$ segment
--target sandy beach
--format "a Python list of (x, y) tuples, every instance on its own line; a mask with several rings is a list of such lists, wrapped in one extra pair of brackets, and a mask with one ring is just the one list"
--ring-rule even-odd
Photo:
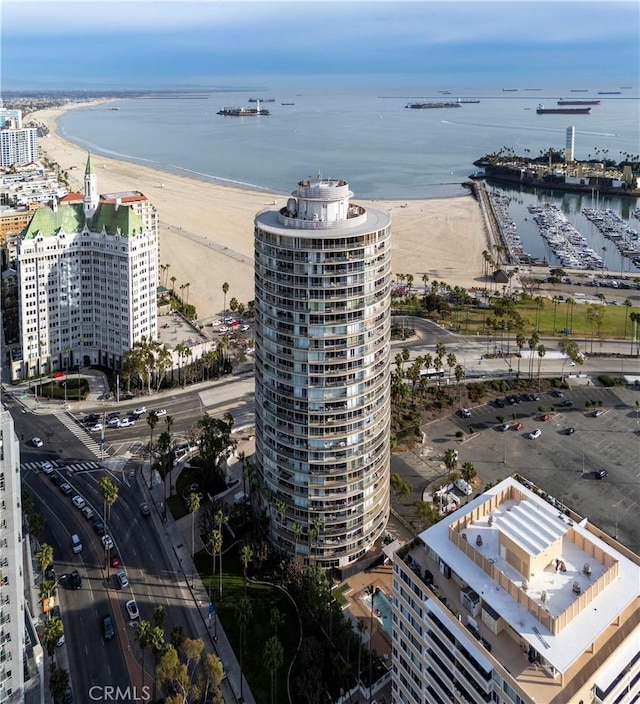
[[(175, 278), (175, 288), (189, 282), (189, 302), (195, 304), (200, 319), (220, 314), (224, 304), (222, 284), (228, 282), (227, 304), (232, 297), (243, 303), (253, 299), (253, 220), (256, 213), (266, 208), (278, 209), (286, 204), (287, 196), (219, 185), (94, 154), (93, 161), (100, 193), (139, 191), (148, 197), (157, 210), (160, 224), (160, 263), (169, 265), (167, 279)], [(452, 198), (399, 201), (368, 201), (359, 199), (356, 192), (353, 199), (360, 205), (389, 212), (392, 218), (392, 269), (395, 274), (413, 274), (415, 285), (421, 286), (423, 273), (429, 278), (468, 288), (481, 283), (483, 268), (482, 252), (489, 246), (479, 206), (471, 195)], [(81, 191), (87, 151), (61, 138), (56, 132), (56, 120), (64, 111), (79, 106), (74, 104), (67, 107), (43, 110), (29, 115), (27, 119), (45, 123), (51, 134), (39, 142), (45, 155), (67, 172), (73, 189)]]

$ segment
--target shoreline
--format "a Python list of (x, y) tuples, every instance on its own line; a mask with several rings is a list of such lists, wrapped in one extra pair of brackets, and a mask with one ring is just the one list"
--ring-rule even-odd
[[(218, 316), (224, 309), (222, 283), (228, 282), (227, 308), (232, 297), (243, 303), (253, 299), (253, 221), (256, 213), (271, 206), (278, 209), (285, 206), (288, 195), (272, 190), (253, 189), (243, 185), (211, 180), (189, 173), (178, 173), (132, 161), (118, 159), (91, 152), (100, 194), (138, 190), (150, 199), (158, 213), (160, 240), (160, 262), (169, 266), (163, 285), (179, 287), (189, 282), (189, 302), (195, 305), (200, 319)], [(414, 286), (420, 291), (423, 276), (467, 288), (484, 285), (482, 252), (488, 248), (488, 236), (480, 205), (470, 193), (466, 195), (435, 198), (396, 200), (363, 200), (354, 195), (353, 202), (390, 213), (392, 220), (392, 272), (414, 275)], [(75, 103), (30, 113), (28, 118), (44, 123), (49, 130), (49, 136), (38, 140), (42, 153), (67, 173), (72, 189), (81, 191), (88, 150), (57, 133), (57, 119), (63, 113), (73, 108), (110, 103), (106, 100)]]

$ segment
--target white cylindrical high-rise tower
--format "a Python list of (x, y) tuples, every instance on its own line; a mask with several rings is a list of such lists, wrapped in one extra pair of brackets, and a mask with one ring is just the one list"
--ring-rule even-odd
[(290, 555), (296, 554), (325, 567), (343, 567), (361, 558), (382, 534), (389, 516), (390, 404), (390, 292), (391, 270), (390, 215), (350, 203), (352, 195), (347, 182), (319, 177), (301, 181), (284, 208), (257, 213), (255, 220), (255, 255), (256, 467), (270, 521), (270, 533), (276, 548)]
[(575, 126), (569, 126), (566, 130), (565, 157), (565, 162), (569, 163), (574, 161), (575, 149)]

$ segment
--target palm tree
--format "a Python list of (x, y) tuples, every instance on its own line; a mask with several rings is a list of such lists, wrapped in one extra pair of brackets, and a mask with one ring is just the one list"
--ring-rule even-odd
[(540, 389), (541, 364), (542, 359), (546, 353), (546, 349), (543, 344), (539, 344), (537, 348), (538, 358), (538, 389)]
[(226, 301), (226, 296), (229, 289), (229, 284), (225, 281), (222, 286), (222, 290), (224, 295), (223, 316), (223, 318), (227, 318)]
[[(103, 496), (103, 517), (105, 528), (105, 534), (108, 534), (108, 524), (110, 517), (111, 506), (117, 501), (119, 492), (118, 488), (112, 480), (108, 476), (103, 476), (100, 480), (99, 485), (99, 489)], [(105, 547), (107, 572), (107, 577), (109, 577), (110, 571), (109, 549)]]
[(172, 284), (171, 292), (171, 296), (172, 298), (174, 297), (175, 283), (177, 279), (174, 275), (170, 279), (170, 280)]
[(263, 653), (263, 661), (270, 671), (271, 682), (270, 691), (270, 698), (271, 704), (275, 704), (276, 700), (277, 684), (277, 671), (282, 664), (283, 660), (284, 652), (282, 645), (278, 639), (277, 635), (273, 635), (266, 643)]
[(450, 448), (445, 451), (444, 460), (445, 466), (450, 473), (456, 470), (458, 459), (458, 450)]
[(252, 605), (250, 599), (245, 595), (238, 600), (235, 611), (237, 620), (240, 627), (240, 635), (241, 639), (240, 648), (240, 701), (243, 701), (243, 658), (246, 645), (246, 629), (248, 624), (251, 620), (253, 615), (252, 610)]
[(294, 523), (293, 527), (294, 539), (294, 557), (297, 557), (297, 548), (302, 531), (302, 526), (298, 523)]
[(53, 563), (53, 549), (48, 543), (43, 543), (40, 548), (36, 553), (36, 558), (41, 574), (44, 580), (44, 573), (49, 564)]
[(624, 329), (623, 338), (626, 338), (627, 323), (629, 311), (629, 308), (632, 307), (632, 303), (630, 299), (626, 298), (623, 302), (623, 304), (625, 307), (625, 314)]
[(56, 667), (51, 670), (49, 680), (49, 688), (53, 701), (57, 703), (61, 701), (65, 692), (68, 688), (70, 683), (70, 677), (68, 671), (65, 669), (60, 667)]
[(135, 632), (134, 637), (141, 650), (142, 658), (142, 686), (144, 692), (144, 679), (145, 675), (144, 660), (145, 650), (150, 647), (151, 641), (151, 624), (145, 620), (141, 620), (138, 625)]
[(149, 480), (149, 490), (153, 489), (152, 488), (152, 481), (153, 471), (152, 460), (153, 438), (153, 433), (159, 419), (156, 411), (154, 409), (148, 413), (147, 418), (147, 423), (150, 429), (149, 454), (150, 462), (149, 471), (150, 475)]
[(244, 585), (244, 591), (246, 596), (246, 589), (248, 578), (247, 572), (248, 566), (253, 556), (253, 552), (249, 544), (244, 544), (241, 549), (240, 557), (243, 565)]
[[(195, 555), (195, 539), (194, 524), (195, 514), (198, 510), (200, 506), (200, 500), (198, 496), (195, 492), (190, 492), (186, 499), (186, 505), (187, 511), (191, 514), (192, 520), (191, 532), (192, 534), (192, 548), (191, 552), (192, 558)], [(194, 563), (192, 559), (192, 567), (191, 586), (193, 589), (194, 583)]]
[(52, 616), (45, 622), (43, 637), (47, 652), (51, 659), (51, 663), (53, 663), (53, 657), (55, 650), (57, 644), (64, 632), (64, 627), (61, 618), (57, 616)]
[(150, 629), (148, 646), (153, 654), (154, 656), (154, 666), (153, 689), (153, 697), (152, 701), (156, 702), (156, 673), (159, 655), (163, 650), (165, 646), (165, 637), (164, 630), (159, 626), (154, 626)]
[(370, 599), (370, 623), (369, 646), (369, 702), (371, 702), (372, 688), (373, 681), (372, 680), (372, 663), (373, 641), (373, 626), (374, 604), (375, 597), (378, 592), (378, 588), (370, 585), (366, 588), (366, 592)]
[(218, 549), (219, 557), (219, 597), (222, 601), (223, 582), (222, 567), (222, 544), (224, 539), (223, 526), (227, 524), (228, 520), (227, 515), (221, 510), (219, 510), (215, 513), (214, 520), (218, 526), (218, 533), (219, 533), (221, 542)]
[[(212, 553), (212, 584), (215, 576), (215, 562), (216, 554), (220, 553), (221, 556), (223, 541), (223, 536), (219, 530), (214, 529), (210, 531), (209, 535), (208, 535), (206, 547)], [(220, 564), (220, 590), (222, 593), (222, 570)], [(209, 597), (213, 602), (212, 593), (212, 589)]]

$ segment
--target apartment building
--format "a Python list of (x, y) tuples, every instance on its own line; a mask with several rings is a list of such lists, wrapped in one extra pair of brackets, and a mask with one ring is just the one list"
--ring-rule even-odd
[(259, 212), (255, 218), (255, 333), (256, 465), (270, 519), (270, 536), (279, 550), (290, 555), (297, 554), (324, 567), (344, 567), (364, 556), (383, 532), (389, 516), (390, 324), (391, 233), (390, 215), (351, 203), (352, 194), (346, 181), (318, 177), (300, 181), (284, 209)]
[(0, 167), (28, 164), (37, 160), (37, 128), (22, 128), (22, 115), (20, 110), (5, 109), (0, 106)]
[(84, 192), (81, 199), (74, 195), (36, 210), (18, 242), (17, 267), (20, 295), (19, 310), (21, 353), (12, 359), (12, 379), (23, 379), (78, 365), (98, 364), (115, 369), (120, 368), (124, 354), (141, 338), (153, 339), (157, 338), (158, 242), (156, 213), (146, 197), (136, 192), (98, 196), (96, 176), (89, 156), (84, 175)]
[(393, 703), (496, 702), (503, 704), (632, 704), (640, 699), (640, 558), (579, 516), (570, 514), (546, 500), (543, 493), (524, 480), (511, 476), (423, 532), (418, 538), (396, 550), (393, 559)]
[(25, 548), (28, 555), (28, 549), (24, 543), (21, 503), (20, 462), (19, 442), (15, 434), (13, 421), (9, 412), (0, 408), (0, 704), (20, 704), (43, 701), (43, 653), (32, 624), (28, 605), (25, 598), (23, 559)]

